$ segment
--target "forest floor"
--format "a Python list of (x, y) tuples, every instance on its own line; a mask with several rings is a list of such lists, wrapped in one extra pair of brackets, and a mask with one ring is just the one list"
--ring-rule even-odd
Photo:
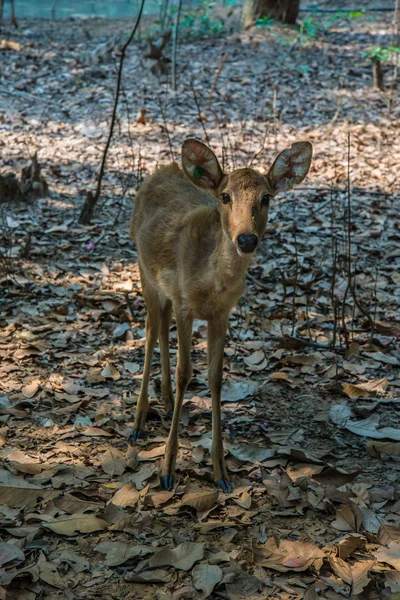
[[(395, 58), (384, 65), (386, 92), (373, 89), (371, 62), (363, 56), (370, 46), (392, 46), (392, 13), (367, 13), (362, 16), (312, 16), (300, 30), (269, 24), (240, 33), (224, 30), (213, 38), (181, 39), (178, 52), (178, 89), (172, 92), (167, 77), (155, 77), (144, 57), (146, 42), (133, 42), (126, 59), (116, 133), (109, 154), (101, 201), (90, 227), (76, 222), (86, 192), (94, 187), (112, 112), (118, 53), (100, 46), (116, 34), (127, 35), (131, 24), (125, 21), (21, 22), (18, 30), (3, 27), (0, 31), (0, 175), (19, 173), (36, 152), (50, 192), (46, 198), (2, 203), (0, 286), (0, 521), (0, 597), (21, 600), (49, 599), (272, 599), (289, 600), (398, 599), (400, 595), (400, 373), (400, 228), (400, 101), (393, 80)], [(301, 187), (274, 202), (265, 238), (252, 266), (246, 294), (231, 315), (225, 353), (223, 419), (227, 463), (235, 488), (230, 495), (217, 491), (212, 482), (210, 454), (211, 406), (207, 385), (205, 323), (195, 322), (193, 341), (194, 375), (183, 408), (176, 485), (170, 493), (161, 489), (158, 475), (169, 424), (161, 404), (159, 353), (154, 359), (147, 439), (133, 446), (130, 439), (144, 360), (144, 311), (134, 245), (128, 234), (131, 205), (142, 177), (180, 153), (180, 145), (187, 135), (205, 139), (204, 126), (211, 146), (228, 168), (250, 164), (264, 172), (277, 152), (297, 140), (309, 139), (315, 146), (311, 172)], [(352, 270), (356, 273), (354, 293), (347, 291), (349, 232)], [(172, 369), (176, 364), (176, 329), (171, 330)], [(211, 98), (210, 91), (224, 53), (226, 58)]]

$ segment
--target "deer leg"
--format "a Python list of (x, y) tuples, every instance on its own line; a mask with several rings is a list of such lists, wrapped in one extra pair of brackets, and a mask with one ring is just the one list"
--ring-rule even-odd
[(207, 335), (208, 341), (208, 372), (209, 386), (212, 398), (212, 458), (215, 482), (223, 491), (228, 493), (232, 490), (232, 486), (229, 480), (225, 463), (221, 423), (221, 394), (224, 350), (226, 332), (228, 323), (228, 318), (224, 315), (222, 318), (210, 320), (208, 323)]
[(188, 314), (181, 311), (177, 311), (176, 318), (178, 338), (178, 360), (176, 372), (176, 396), (173, 417), (164, 457), (163, 465), (161, 473), (161, 484), (164, 489), (170, 489), (174, 483), (175, 466), (178, 449), (178, 434), (182, 404), (184, 396), (192, 375), (192, 369), (190, 353), (191, 349), (192, 330), (193, 318)]
[(137, 439), (145, 437), (145, 425), (148, 408), (148, 385), (151, 368), (153, 354), (158, 338), (160, 326), (160, 302), (158, 293), (149, 286), (146, 285), (143, 275), (141, 275), (143, 294), (147, 308), (146, 327), (145, 361), (141, 388), (137, 405), (134, 427), (132, 434), (132, 439), (135, 443)]
[(165, 408), (168, 414), (172, 416), (174, 405), (174, 400), (171, 379), (169, 344), (169, 332), (172, 314), (172, 302), (168, 299), (161, 307), (161, 319), (159, 339), (161, 358), (162, 382), (162, 395)]

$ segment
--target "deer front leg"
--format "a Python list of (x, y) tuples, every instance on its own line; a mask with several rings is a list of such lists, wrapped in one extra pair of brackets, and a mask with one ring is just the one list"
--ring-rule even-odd
[(190, 358), (193, 319), (191, 315), (178, 310), (176, 310), (176, 320), (178, 339), (178, 360), (176, 372), (176, 396), (172, 422), (166, 447), (161, 475), (161, 484), (164, 489), (170, 489), (174, 483), (175, 466), (178, 449), (178, 435), (182, 403), (188, 385), (191, 379), (192, 374), (191, 357)]
[(143, 293), (147, 307), (146, 326), (145, 360), (142, 383), (137, 405), (134, 426), (132, 434), (132, 441), (135, 442), (139, 439), (145, 437), (145, 426), (148, 408), (148, 386), (154, 350), (157, 342), (160, 326), (160, 302), (157, 294), (153, 292), (146, 285), (144, 276), (142, 276)]
[(222, 435), (221, 422), (221, 393), (224, 349), (226, 332), (228, 321), (228, 315), (208, 321), (207, 339), (208, 337), (208, 370), (209, 386), (212, 398), (212, 458), (215, 482), (224, 492), (228, 493), (232, 490), (232, 486), (229, 480), (225, 463)]

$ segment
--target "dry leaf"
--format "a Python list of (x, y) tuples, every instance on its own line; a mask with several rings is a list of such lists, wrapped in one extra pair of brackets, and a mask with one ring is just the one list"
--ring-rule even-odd
[(111, 566), (118, 566), (137, 556), (147, 554), (152, 552), (152, 550), (146, 546), (129, 544), (121, 541), (105, 541), (94, 547), (94, 551), (102, 553), (106, 555), (105, 560), (106, 565)]
[(38, 380), (34, 380), (27, 385), (22, 388), (22, 393), (24, 397), (29, 399), (35, 396), (35, 395), (39, 389), (40, 385), (40, 381)]
[(400, 571), (400, 542), (399, 538), (389, 542), (385, 548), (381, 547), (375, 553), (375, 557), (379, 562), (383, 562), (392, 566), (398, 571)]
[(373, 457), (380, 457), (381, 454), (386, 454), (392, 456), (400, 456), (400, 443), (392, 442), (380, 442), (376, 441), (368, 440), (366, 444), (366, 448), (369, 455)]
[(126, 462), (123, 454), (116, 448), (110, 447), (106, 452), (101, 458), (101, 465), (104, 472), (112, 476), (117, 475), (121, 475), (124, 473), (126, 466)]
[(190, 506), (196, 509), (197, 512), (203, 512), (208, 510), (212, 508), (217, 500), (219, 495), (219, 491), (215, 489), (213, 490), (207, 490), (196, 492), (191, 492), (184, 494), (179, 505), (184, 506)]
[(269, 538), (266, 543), (262, 546), (253, 545), (253, 554), (255, 564), (283, 572), (290, 571), (304, 571), (313, 565), (317, 571), (321, 568), (326, 552), (315, 545), (307, 542), (292, 542), (288, 540), (281, 540), (277, 543), (274, 538)]
[(274, 456), (276, 452), (273, 449), (269, 449), (254, 445), (248, 444), (232, 444), (226, 442), (225, 446), (234, 457), (244, 462), (248, 462), (253, 463), (257, 461), (262, 462)]
[(351, 421), (346, 421), (345, 428), (354, 433), (363, 437), (367, 437), (377, 439), (383, 439), (385, 438), (400, 441), (400, 429), (396, 429), (392, 427), (386, 427), (378, 429), (379, 421), (380, 420), (379, 415), (374, 414), (366, 419), (357, 422)]
[(141, 571), (140, 573), (128, 572), (124, 577), (125, 581), (137, 583), (166, 583), (170, 582), (172, 578), (172, 574), (168, 571), (161, 569), (156, 569), (149, 571)]
[(259, 384), (256, 382), (252, 382), (240, 380), (227, 379), (229, 380), (225, 381), (222, 387), (221, 396), (222, 394), (221, 401), (224, 402), (235, 402), (246, 399), (249, 396), (253, 395), (257, 388)]
[(123, 487), (116, 492), (112, 498), (111, 502), (116, 506), (125, 507), (132, 507), (136, 506), (140, 496), (139, 492), (136, 488), (135, 484), (131, 482), (127, 482)]
[(112, 365), (111, 363), (107, 363), (106, 365), (101, 372), (101, 375), (106, 378), (112, 379), (116, 381), (120, 379), (121, 375), (117, 368)]
[(332, 526), (336, 529), (340, 531), (353, 531), (358, 532), (361, 526), (362, 520), (362, 516), (357, 506), (353, 503), (349, 503), (349, 505), (343, 505), (337, 510), (336, 515), (336, 519), (332, 522)]
[(198, 565), (193, 569), (192, 574), (193, 585), (197, 590), (202, 591), (202, 598), (208, 598), (214, 590), (215, 586), (221, 582), (222, 578), (222, 570), (216, 565), (210, 565), (206, 563), (203, 563)]
[(388, 381), (385, 377), (379, 380), (366, 382), (361, 384), (357, 384), (343, 383), (343, 391), (352, 399), (356, 399), (360, 397), (366, 396), (370, 396), (374, 395), (378, 393), (384, 393), (388, 386)]
[(7, 565), (7, 568), (11, 567), (10, 563), (16, 564), (25, 561), (25, 556), (21, 549), (17, 546), (13, 544), (4, 542), (0, 542), (0, 567), (3, 567), (3, 565)]
[(59, 517), (52, 522), (44, 523), (42, 526), (60, 535), (73, 536), (79, 533), (92, 533), (96, 531), (100, 531), (108, 528), (108, 523), (104, 520), (93, 515), (77, 514)]
[(156, 446), (149, 450), (143, 450), (139, 452), (137, 456), (137, 460), (142, 461), (150, 461), (154, 460), (154, 461), (165, 454), (165, 444), (160, 445)]
[(174, 549), (164, 548), (158, 552), (150, 559), (149, 564), (150, 568), (155, 568), (163, 566), (172, 566), (178, 569), (187, 571), (191, 569), (196, 562), (203, 559), (204, 555), (204, 544), (189, 542), (184, 542)]

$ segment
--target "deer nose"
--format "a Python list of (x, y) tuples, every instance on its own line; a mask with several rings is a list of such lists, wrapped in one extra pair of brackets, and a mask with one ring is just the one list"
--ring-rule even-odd
[(249, 253), (253, 252), (256, 248), (258, 243), (258, 236), (254, 234), (240, 234), (237, 238), (238, 247), (241, 251), (245, 253)]

